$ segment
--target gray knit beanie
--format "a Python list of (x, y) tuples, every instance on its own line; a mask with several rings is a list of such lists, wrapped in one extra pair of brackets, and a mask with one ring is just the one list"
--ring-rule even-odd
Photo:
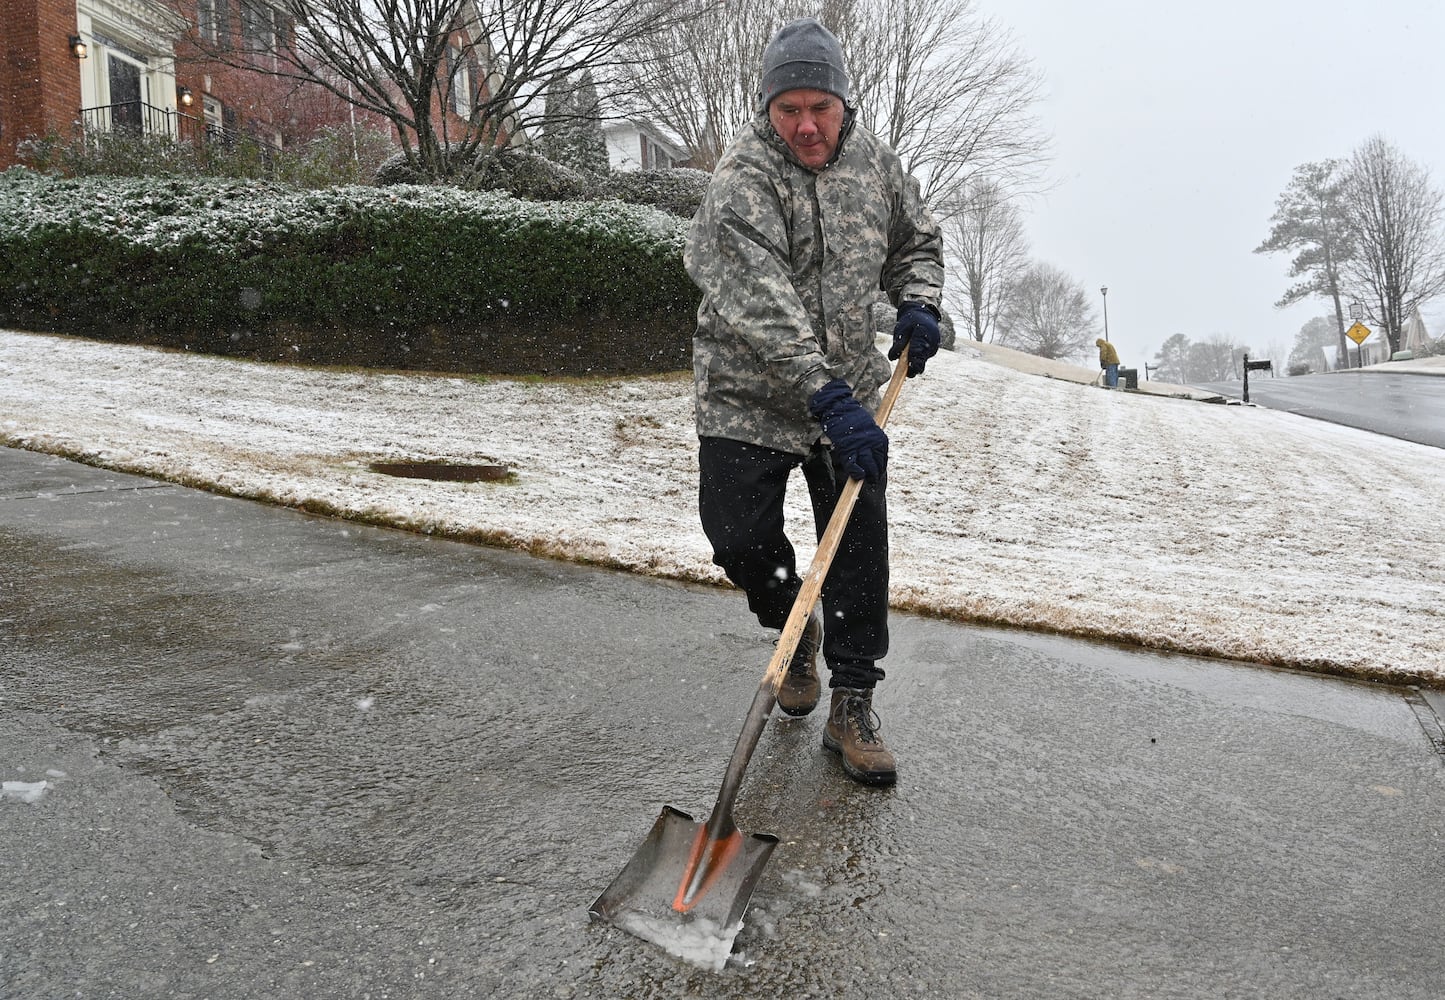
[(765, 110), (779, 94), (795, 89), (814, 89), (834, 94), (846, 102), (848, 95), (848, 77), (845, 70), (841, 46), (837, 38), (815, 18), (807, 17), (789, 22), (780, 28), (766, 46), (762, 59), (761, 104)]

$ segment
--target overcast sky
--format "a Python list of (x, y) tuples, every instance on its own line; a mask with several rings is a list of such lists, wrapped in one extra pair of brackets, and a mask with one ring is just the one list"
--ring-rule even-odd
[[(1322, 301), (1277, 310), (1272, 305), (1288, 286), (1288, 256), (1251, 253), (1268, 234), (1270, 217), (1297, 164), (1345, 156), (1376, 132), (1429, 172), (1437, 187), (1445, 186), (1445, 7), (1443, 0), (1218, 0), (1213, 4), (1180, 6), (1133, 0), (1067, 4), (1054, 0), (977, 0), (979, 11), (1007, 28), (1044, 77), (1041, 122), (1054, 139), (1051, 189), (1026, 211), (1034, 257), (1064, 269), (1090, 289), (1102, 319), (1101, 286), (1108, 286), (1108, 330), (1126, 365), (1144, 366), (1173, 332), (1199, 341), (1221, 332), (1264, 353), (1272, 343), (1288, 351), (1302, 323), (1329, 310)], [(1445, 334), (1445, 300), (1438, 299), (1423, 312), (1431, 336)]]

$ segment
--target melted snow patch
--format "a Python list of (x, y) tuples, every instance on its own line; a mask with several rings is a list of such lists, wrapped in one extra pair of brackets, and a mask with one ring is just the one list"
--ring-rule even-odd
[(0, 782), (0, 799), (9, 800), (13, 799), (23, 803), (33, 803), (39, 800), (47, 790), (53, 787), (49, 781), (43, 780), (37, 782), (9, 781)]

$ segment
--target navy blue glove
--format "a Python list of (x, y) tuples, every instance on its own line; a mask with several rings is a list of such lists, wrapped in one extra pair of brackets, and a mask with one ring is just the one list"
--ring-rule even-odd
[(907, 376), (911, 378), (923, 373), (927, 361), (937, 353), (940, 345), (940, 333), (937, 316), (932, 307), (917, 301), (904, 301), (898, 308), (893, 345), (888, 354), (889, 360), (896, 360), (902, 352), (904, 343), (908, 344), (908, 365)]
[(812, 416), (820, 421), (824, 432), (831, 442), (834, 454), (840, 457), (844, 468), (850, 477), (872, 483), (880, 481), (886, 470), (888, 439), (869, 413), (854, 397), (848, 383), (835, 378), (813, 394), (809, 402), (809, 410)]

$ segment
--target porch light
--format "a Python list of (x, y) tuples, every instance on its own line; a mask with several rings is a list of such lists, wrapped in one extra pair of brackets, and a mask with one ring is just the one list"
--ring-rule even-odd
[(184, 107), (191, 107), (194, 102), (194, 96), (192, 91), (189, 87), (183, 86), (177, 86), (177, 99), (179, 104)]
[(75, 34), (69, 36), (68, 41), (70, 52), (75, 59), (85, 59), (88, 54), (88, 47), (80, 35)]

